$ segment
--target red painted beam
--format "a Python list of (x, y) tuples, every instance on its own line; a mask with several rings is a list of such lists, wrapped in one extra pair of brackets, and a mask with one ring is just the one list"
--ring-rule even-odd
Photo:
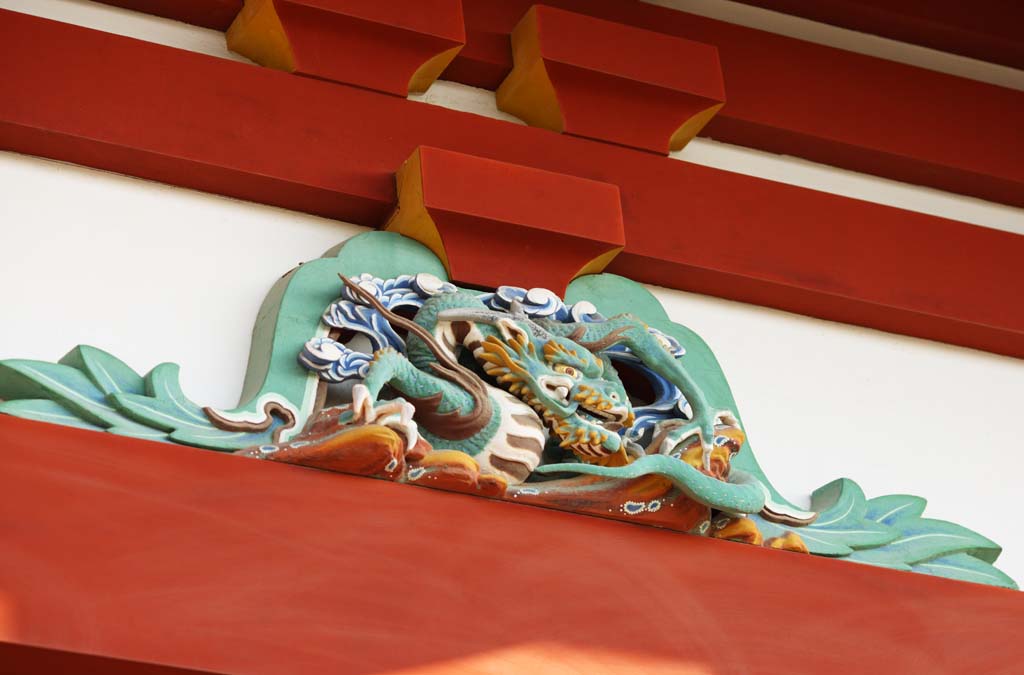
[(231, 24), (243, 6), (243, 0), (95, 0), (101, 3), (175, 20), (224, 32)]
[[(729, 102), (699, 134), (717, 140), (806, 159), (861, 172), (1017, 206), (1024, 206), (1024, 133), (1016, 120), (1024, 119), (1024, 92), (922, 69), (632, 0), (546, 0), (543, 4), (713, 45), (718, 49)], [(495, 90), (512, 69), (510, 32), (536, 0), (463, 0), (467, 44), (441, 78)], [(187, 21), (203, 6), (209, 6), (209, 17), (221, 17), (223, 3), (240, 0), (184, 0), (180, 11), (162, 5), (156, 13)], [(145, 10), (140, 0), (106, 0), (113, 4)], [(1004, 28), (1017, 38), (1020, 22), (1007, 21)], [(213, 18), (199, 24), (225, 29)], [(975, 5), (966, 3), (959, 11), (971, 13)], [(792, 0), (808, 6), (833, 5)], [(1021, 10), (1006, 10), (1008, 16)]]
[[(718, 49), (728, 102), (700, 135), (766, 151), (797, 156), (835, 166), (1023, 207), (1024, 203), (1024, 133), (1015, 121), (1024, 118), (1024, 92), (1013, 90), (841, 50), (649, 4), (616, 0), (546, 0), (544, 4), (714, 45)], [(512, 68), (507, 36), (535, 0), (462, 0), (467, 30), (467, 45), (442, 77), (494, 89)]]
[(395, 202), (394, 173), (419, 144), (619, 185), (627, 247), (609, 269), (645, 282), (706, 293), (1016, 356), (1024, 356), (1023, 275), (1024, 237), (1008, 233), (709, 168), (654, 155), (274, 71), (9, 12), (0, 15), (0, 148), (73, 162), (368, 225), (381, 226)]
[(0, 672), (14, 674), (28, 674), (32, 673), (88, 675), (202, 675), (206, 674), (215, 675), (210, 671), (202, 671), (112, 658), (77, 652), (62, 651), (0, 641)]
[(0, 558), (0, 586), (9, 642), (228, 673), (389, 673), (548, 672), (570, 666), (581, 672), (919, 673), (1012, 672), (1020, 664), (1019, 627), (1024, 619), (1024, 596), (1018, 592), (690, 536), (640, 526), (0, 416), (0, 508), (5, 553)]
[(827, 2), (816, 0), (737, 0), (744, 3), (829, 24), (1017, 68), (1024, 68), (1024, 41), (1021, 34), (1024, 27), (1024, 5), (1016, 0), (977, 0), (973, 2), (954, 0), (834, 0)]

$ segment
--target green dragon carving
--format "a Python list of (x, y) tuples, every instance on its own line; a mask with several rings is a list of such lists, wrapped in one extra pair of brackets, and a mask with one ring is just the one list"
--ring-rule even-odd
[[(767, 494), (755, 478), (737, 469), (727, 484), (709, 475), (717, 425), (739, 426), (732, 411), (714, 408), (681, 362), (670, 353), (668, 340), (629, 313), (594, 323), (532, 320), (515, 299), (508, 312), (490, 310), (475, 293), (452, 291), (426, 300), (412, 323), (400, 318), (352, 281), (342, 279), (352, 292), (392, 322), (408, 329), (407, 356), (391, 348), (378, 350), (366, 368), (364, 381), (353, 388), (354, 413), (345, 422), (375, 422), (379, 393), (388, 384), (410, 402), (399, 424), (411, 444), (420, 433), (436, 448), (456, 449), (473, 457), (484, 472), (500, 476), (512, 484), (524, 483), (533, 473), (577, 472), (611, 476), (665, 475), (688, 494), (714, 509), (730, 514), (761, 513), (772, 519), (776, 513), (765, 504)], [(682, 391), (692, 411), (687, 421), (672, 421), (648, 448), (629, 443), (617, 433), (631, 426), (635, 418), (629, 398), (608, 353), (594, 351), (625, 345), (630, 353)], [(704, 472), (670, 456), (692, 436), (700, 439)], [(810, 521), (816, 515), (776, 504), (787, 522)], [(459, 362), (459, 352), (471, 355), (479, 369), (473, 371)], [(546, 461), (559, 451), (574, 463)]]
[[(303, 436), (322, 412), (331, 381), (355, 383), (335, 419), (339, 428), (366, 425), (390, 426), (403, 437), (409, 454), (420, 443), (472, 457), (480, 473), (500, 480), (521, 501), (548, 490), (584, 494), (598, 486), (636, 486), (639, 480), (663, 481), (673, 493), (697, 503), (710, 515), (688, 531), (725, 537), (741, 523), (760, 543), (881, 566), (1013, 588), (1015, 582), (991, 565), (1001, 548), (962, 526), (922, 517), (925, 501), (908, 495), (890, 495), (868, 500), (854, 482), (843, 478), (815, 491), (809, 511), (786, 501), (763, 474), (744, 435), (736, 405), (712, 352), (696, 334), (670, 320), (655, 299), (640, 285), (608, 274), (578, 278), (555, 307), (530, 307), (530, 296), (495, 304), (494, 296), (447, 285), (443, 266), (425, 247), (395, 234), (376, 232), (361, 235), (283, 277), (272, 289), (258, 316), (241, 406), (229, 412), (200, 407), (183, 395), (174, 364), (161, 364), (144, 377), (102, 350), (81, 345), (56, 364), (22, 360), (0, 361), (0, 413), (221, 451), (255, 448), (264, 456), (309, 443)], [(673, 404), (655, 410), (619, 372), (645, 375)], [(339, 340), (364, 325), (374, 347), (371, 355), (348, 350)], [(654, 513), (663, 499), (623, 502), (622, 517)], [(385, 304), (380, 289), (413, 273), (420, 287), (393, 286)], [(344, 302), (337, 304), (340, 275)], [(414, 469), (401, 480), (415, 482)]]

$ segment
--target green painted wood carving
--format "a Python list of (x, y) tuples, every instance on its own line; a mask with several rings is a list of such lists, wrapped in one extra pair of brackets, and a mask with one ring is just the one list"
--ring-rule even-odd
[(1016, 584), (992, 565), (1001, 550), (995, 543), (960, 525), (923, 517), (925, 500), (904, 494), (867, 498), (853, 480), (839, 479), (815, 491), (810, 510), (800, 509), (777, 492), (756, 461), (725, 378), (711, 350), (695, 333), (671, 321), (654, 297), (633, 281), (606, 274), (577, 278), (562, 300), (549, 291), (504, 286), (493, 292), (462, 290), (445, 281), (444, 267), (428, 249), (395, 233), (374, 232), (357, 236), (323, 257), (294, 269), (273, 286), (258, 315), (241, 406), (221, 411), (189, 401), (179, 386), (177, 365), (162, 364), (143, 376), (100, 349), (80, 345), (57, 363), (10, 359), (0, 363), (0, 412), (21, 417), (444, 489), (669, 528), (693, 534), (1010, 588)]

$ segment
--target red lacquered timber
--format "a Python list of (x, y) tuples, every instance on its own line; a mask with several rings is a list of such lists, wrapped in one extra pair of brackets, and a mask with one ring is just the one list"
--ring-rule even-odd
[[(10, 12), (0, 15), (0, 148), (59, 159), (372, 226), (381, 226), (395, 203), (394, 173), (417, 146), (424, 145), (619, 185), (626, 246), (608, 270), (646, 281), (1016, 356), (1024, 356), (1024, 277), (1018, 272), (1024, 256), (1024, 238), (1017, 235), (687, 163), (637, 151), (193, 53)], [(529, 260), (523, 259), (523, 277), (514, 282), (529, 286)], [(510, 239), (508, 256), (522, 255), (516, 241)]]
[(101, 3), (150, 14), (220, 31), (226, 31), (244, 5), (243, 0), (96, 0)]
[(970, 2), (954, 0), (832, 0), (823, 3), (819, 0), (738, 0), (744, 4), (752, 5), (829, 24), (1017, 68), (1024, 68), (1024, 40), (1021, 35), (1024, 24), (1024, 5), (1016, 0), (977, 0)]
[(62, 651), (0, 641), (0, 672), (15, 674), (42, 674), (107, 675), (203, 675), (211, 672), (112, 658), (77, 652)]
[[(631, 0), (546, 0), (543, 4), (713, 45), (718, 49), (729, 102), (699, 134), (714, 139), (1017, 206), (1024, 204), (1024, 134), (1016, 120), (1024, 119), (1024, 92), (940, 73)], [(467, 44), (441, 78), (495, 90), (512, 68), (509, 34), (536, 0), (463, 0)], [(1022, 53), (1020, 3), (997, 5), (986, 0), (979, 11), (981, 16), (1006, 18), (997, 28), (985, 20), (985, 37), (976, 39), (987, 48)], [(114, 4), (190, 21), (198, 8), (209, 6), (209, 16), (195, 23), (225, 30), (223, 3), (242, 5), (241, 0), (183, 0), (181, 11), (162, 3), (157, 10), (147, 10), (141, 0), (105, 0)], [(956, 10), (940, 9), (948, 27), (976, 11), (975, 3), (959, 3)], [(885, 5), (884, 24), (898, 26), (903, 22), (893, 19), (906, 3), (866, 0), (863, 4)], [(799, 5), (834, 14), (843, 12), (832, 3), (792, 0)], [(907, 12), (917, 21), (932, 11), (933, 2), (922, 0)], [(595, 52), (607, 52), (607, 45), (594, 44)], [(966, 24), (975, 27), (980, 19), (973, 16)]]
[(496, 92), (497, 108), (512, 114), (534, 126), (665, 154), (682, 149), (726, 102), (717, 50), (713, 46), (536, 4), (519, 22), (512, 36), (515, 67)]
[[(714, 45), (718, 50), (728, 103), (699, 134), (717, 140), (804, 158), (844, 168), (1024, 207), (1024, 133), (1015, 121), (1024, 118), (1024, 92), (858, 54), (645, 3), (616, 0), (547, 0), (544, 4)], [(535, 0), (463, 0), (468, 42), (442, 78), (494, 89), (512, 68), (507, 36)], [(594, 44), (592, 50), (607, 51), (607, 45)]]
[(310, 77), (354, 85), (406, 97), (409, 93), (426, 91), (464, 43), (464, 25), (460, 0), (260, 0), (249, 4), (226, 33), (228, 47), (262, 65)]
[(697, 537), (624, 523), (0, 416), (0, 588), (5, 642), (225, 673), (502, 673), (506, 672), (739, 673), (922, 673), (1013, 672), (1020, 663), (1019, 629), (1024, 623), (1024, 595), (1017, 592)]
[[(522, 267), (527, 265), (530, 286), (541, 286), (564, 296), (568, 284), (583, 270), (598, 272), (625, 246), (619, 189), (614, 185), (434, 148), (422, 145), (403, 165), (398, 175), (399, 204), (384, 228), (425, 242), (444, 263), (452, 281), (476, 287), (495, 288), (514, 278), (524, 278)], [(519, 249), (509, 256), (512, 244)]]

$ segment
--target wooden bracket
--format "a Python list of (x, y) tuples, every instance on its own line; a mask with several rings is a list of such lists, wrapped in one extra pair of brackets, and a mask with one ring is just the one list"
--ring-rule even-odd
[(619, 189), (615, 185), (421, 145), (397, 172), (398, 204), (384, 228), (414, 238), (430, 248), (445, 265), (453, 282), (493, 288), (501, 284), (545, 287), (562, 296), (570, 280), (580, 275), (601, 272), (625, 244)]
[(265, 66), (309, 76), (355, 85), (402, 96), (425, 91), (451, 61), (466, 42), (460, 0), (336, 0), (329, 2), (313, 0), (247, 0), (227, 32), (228, 48)]
[(497, 106), (534, 126), (662, 153), (678, 150), (691, 140), (726, 102), (716, 47), (540, 5), (531, 8), (512, 32), (514, 67), (497, 91)]

